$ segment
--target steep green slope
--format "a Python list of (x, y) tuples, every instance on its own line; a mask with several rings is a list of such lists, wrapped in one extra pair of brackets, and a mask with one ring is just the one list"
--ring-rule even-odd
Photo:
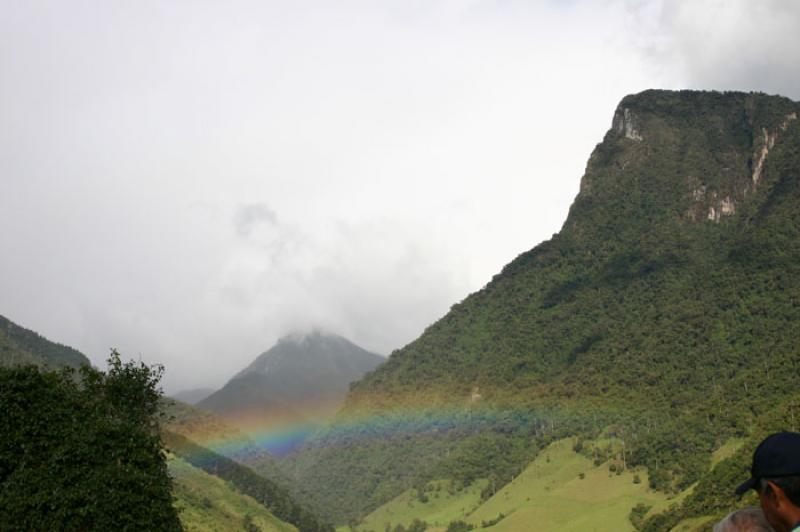
[(516, 478), (483, 504), (465, 519), (478, 527), (502, 516), (501, 520), (490, 529), (497, 531), (513, 531), (529, 529), (535, 522), (537, 530), (579, 531), (590, 530), (614, 532), (634, 529), (629, 517), (631, 510), (638, 504), (649, 506), (667, 501), (665, 494), (648, 490), (646, 474), (640, 471), (622, 471), (622, 463), (614, 460), (596, 465), (588, 457), (572, 452), (573, 440), (562, 440), (547, 447), (537, 459)]
[(90, 362), (86, 356), (71, 347), (49, 341), (33, 331), (21, 327), (0, 315), (0, 365), (5, 367), (18, 365), (31, 364), (38, 366), (47, 366), (52, 368), (69, 367), (78, 368), (82, 365), (90, 365)]
[[(313, 504), (339, 522), (368, 512), (420, 479), (445, 471), (470, 476), (498, 475), (500, 483), (509, 481), (540, 448), (559, 436), (593, 437), (610, 427), (625, 441), (627, 465), (648, 467), (651, 487), (674, 492), (688, 487), (708, 471), (711, 453), (731, 437), (747, 435), (754, 421), (793, 389), (791, 376), (798, 376), (800, 329), (800, 134), (797, 102), (762, 94), (648, 91), (624, 98), (615, 113), (612, 128), (592, 154), (577, 197), (561, 232), (513, 261), (483, 289), (453, 307), (448, 314), (354, 386), (337, 424), (320, 434), (287, 464), (289, 469), (313, 494)], [(494, 422), (475, 428), (434, 426), (417, 421), (444, 409), (494, 412)], [(358, 421), (399, 412), (411, 413), (402, 430), (363, 428)]]
[(202, 447), (243, 464), (256, 464), (258, 474), (264, 477), (294, 498), (298, 498), (297, 487), (281, 470), (273, 457), (259, 447), (251, 438), (216, 415), (196, 407), (171, 398), (165, 398), (159, 403), (163, 421), (163, 428), (167, 431), (181, 436)]
[(181, 435), (165, 430), (163, 434), (164, 442), (169, 450), (189, 464), (230, 483), (240, 492), (251, 497), (276, 517), (295, 526), (304, 532), (332, 532), (334, 528), (322, 521), (306, 508), (294, 501), (290, 493), (270, 479), (260, 476), (246, 466), (200, 446)]
[(777, 400), (754, 420), (747, 437), (730, 456), (718, 462), (708, 474), (703, 475), (689, 496), (684, 499), (680, 505), (657, 514), (649, 515), (642, 528), (645, 532), (657, 532), (674, 527), (683, 522), (701, 521), (705, 518), (712, 517), (699, 530), (710, 531), (713, 521), (744, 505), (758, 505), (758, 499), (754, 492), (746, 494), (739, 500), (733, 497), (733, 489), (749, 477), (749, 469), (753, 452), (760, 442), (771, 433), (787, 430), (796, 431), (800, 430), (800, 392), (787, 394), (783, 400)]
[(241, 493), (221, 479), (194, 467), (182, 459), (172, 456), (168, 462), (169, 473), (173, 479), (175, 502), (184, 530), (191, 531), (248, 530), (247, 526), (256, 527), (261, 531), (288, 532), (297, 530), (297, 528), (276, 518), (254, 499)]
[(408, 527), (416, 519), (423, 521), (433, 527), (445, 527), (451, 522), (463, 519), (481, 504), (481, 493), (488, 483), (486, 479), (481, 479), (467, 486), (463, 486), (458, 482), (443, 480), (432, 481), (420, 487), (408, 489), (367, 516), (354, 527), (360, 531), (382, 531), (388, 526), (402, 525)]
[(575, 439), (564, 439), (551, 444), (516, 478), (487, 499), (481, 499), (481, 490), (487, 487), (486, 479), (462, 490), (447, 489), (453, 482), (440, 481), (431, 483), (421, 492), (417, 489), (409, 490), (368, 515), (356, 528), (362, 531), (379, 531), (385, 529), (386, 524), (402, 524), (407, 527), (414, 519), (422, 520), (434, 527), (445, 527), (453, 521), (461, 521), (471, 524), (476, 530), (487, 529), (512, 531), (532, 529), (536, 523), (536, 530), (591, 530), (615, 532), (635, 529), (629, 517), (633, 508), (640, 504), (650, 507), (657, 505), (665, 507), (680, 501), (678, 497), (668, 498), (665, 494), (648, 489), (646, 473), (639, 471), (623, 471), (621, 461), (613, 459), (597, 464), (588, 455), (574, 452)]

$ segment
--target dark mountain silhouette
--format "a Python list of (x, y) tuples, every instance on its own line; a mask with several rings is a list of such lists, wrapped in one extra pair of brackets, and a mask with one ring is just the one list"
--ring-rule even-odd
[(179, 401), (194, 405), (203, 400), (216, 391), (212, 388), (197, 388), (195, 389), (182, 390), (170, 395), (173, 398)]
[(316, 331), (303, 335), (293, 335), (282, 338), (276, 345), (258, 357), (246, 368), (233, 377), (224, 387), (198, 403), (199, 407), (206, 409), (247, 430), (255, 428), (278, 431), (287, 430), (294, 433), (269, 450), (278, 453), (288, 452), (318, 424), (328, 419), (341, 405), (350, 384), (378, 366), (384, 359), (359, 347), (342, 337)]

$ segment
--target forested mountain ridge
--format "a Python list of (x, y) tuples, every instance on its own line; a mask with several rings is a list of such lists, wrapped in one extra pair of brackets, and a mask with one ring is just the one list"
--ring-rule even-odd
[(89, 359), (78, 351), (70, 347), (50, 341), (36, 333), (12, 322), (0, 315), (0, 366), (14, 366), (28, 364), (33, 364), (37, 366), (47, 366), (51, 368), (70, 367), (77, 369), (82, 365), (90, 365)]
[[(624, 98), (613, 115), (612, 127), (590, 157), (579, 193), (559, 234), (516, 258), (484, 288), (453, 307), (449, 313), (354, 386), (337, 423), (316, 437), (291, 463), (293, 474), (310, 489), (317, 485), (315, 505), (340, 521), (365, 513), (419, 479), (453, 476), (511, 478), (542, 444), (560, 435), (594, 436), (611, 431), (624, 443), (626, 464), (647, 466), (652, 487), (663, 490), (683, 489), (707, 473), (710, 453), (731, 436), (747, 435), (755, 420), (781, 399), (792, 396), (800, 362), (800, 132), (799, 104), (783, 97), (740, 93), (648, 91)], [(460, 422), (445, 426), (409, 420), (402, 434), (343, 431), (348, 419), (369, 417), (370, 413), (433, 412), (445, 408), (461, 410)], [(463, 430), (464, 424), (479, 423), (480, 430)], [(484, 409), (496, 412), (488, 418), (475, 413)]]
[[(719, 284), (713, 292), (701, 289), (704, 278), (722, 282), (723, 275), (749, 273), (749, 267), (794, 267), (789, 258), (797, 251), (798, 217), (791, 208), (797, 206), (798, 104), (785, 99), (760, 95), (649, 91), (623, 99), (615, 115), (613, 126), (591, 157), (578, 195), (561, 232), (508, 264), (485, 288), (454, 307), (416, 341), (390, 357), (386, 364), (357, 384), (347, 401), (354, 407), (373, 390), (384, 396), (433, 381), (442, 386), (454, 381), (466, 384), (459, 389), (465, 398), (473, 387), (501, 380), (553, 387), (552, 378), (566, 368), (588, 370), (613, 361), (609, 369), (624, 370), (624, 359), (641, 359), (651, 350), (640, 333), (619, 352), (605, 345), (605, 325), (624, 326), (623, 300), (642, 290), (657, 298), (679, 303), (678, 316), (668, 315), (664, 308), (645, 309), (649, 314), (633, 316), (640, 323), (645, 318), (672, 322), (691, 313), (692, 295), (722, 299), (728, 290), (747, 289)], [(686, 327), (682, 340), (693, 339), (692, 328)], [(687, 370), (686, 378), (706, 377)], [(602, 392), (606, 382), (598, 382), (597, 391)], [(647, 380), (632, 383), (649, 386)], [(499, 374), (505, 368), (514, 374)], [(770, 154), (761, 159), (766, 147)]]

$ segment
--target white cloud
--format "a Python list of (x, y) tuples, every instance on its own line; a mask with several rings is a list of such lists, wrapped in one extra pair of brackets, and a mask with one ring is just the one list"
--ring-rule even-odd
[(221, 383), (287, 331), (315, 324), (345, 335), (369, 349), (387, 352), (411, 340), (453, 304), (484, 284), (508, 261), (560, 229), (590, 152), (609, 126), (614, 107), (623, 95), (651, 87), (754, 88), (796, 95), (797, 9), (775, 1), (771, 11), (735, 0), (722, 12), (714, 2), (544, 1), (230, 2), (0, 2), (0, 188), (0, 290), (3, 315), (84, 351), (100, 364), (110, 346), (166, 364), (168, 388)]
[(757, 2), (746, 0), (698, 0), (690, 2), (679, 0), (661, 0), (650, 2), (630, 2), (629, 6), (637, 24), (638, 45), (647, 53), (653, 67), (661, 71), (661, 75), (679, 82), (686, 88), (755, 91), (779, 94), (800, 100), (800, 78), (797, 74), (796, 66), (800, 57), (800, 3), (781, 0), (768, 0)]

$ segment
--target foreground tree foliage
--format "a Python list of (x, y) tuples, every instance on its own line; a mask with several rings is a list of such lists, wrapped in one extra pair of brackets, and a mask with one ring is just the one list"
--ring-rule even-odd
[(79, 371), (43, 372), (33, 366), (0, 369), (0, 530), (182, 530), (181, 525), (172, 503), (171, 482), (167, 472), (158, 425), (157, 409), (160, 392), (157, 386), (163, 371), (161, 367), (121, 361), (118, 353), (112, 352), (105, 373), (85, 365)]

